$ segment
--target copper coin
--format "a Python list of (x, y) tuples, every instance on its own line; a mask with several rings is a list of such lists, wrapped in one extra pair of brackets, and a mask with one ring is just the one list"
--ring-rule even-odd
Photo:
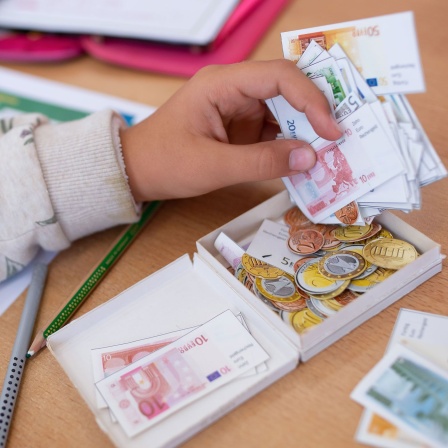
[(344, 224), (349, 225), (353, 224), (357, 221), (359, 213), (358, 208), (356, 202), (352, 201), (334, 213), (337, 219), (343, 223)]
[(303, 229), (305, 230), (300, 230), (293, 234), (288, 240), (288, 245), (291, 250), (295, 253), (305, 255), (311, 254), (321, 249), (324, 243), (324, 238), (322, 234), (316, 230), (310, 229)]
[(345, 306), (353, 301), (358, 298), (358, 295), (352, 291), (348, 289), (346, 289), (339, 295), (333, 298), (338, 302), (338, 303), (344, 306)]
[(306, 217), (301, 211), (298, 207), (293, 207), (286, 212), (284, 216), (284, 220), (287, 225), (292, 226), (297, 225), (303, 223), (309, 223), (309, 221)]
[(325, 231), (323, 234), (324, 240), (323, 249), (329, 249), (334, 248), (340, 246), (341, 242), (336, 238), (335, 238), (333, 230), (334, 230), (338, 227), (337, 226), (327, 225)]
[(304, 297), (300, 297), (300, 298), (294, 301), (290, 302), (280, 302), (273, 300), (271, 300), (272, 304), (277, 308), (281, 310), (292, 312), (295, 311), (299, 311), (306, 308), (307, 307), (306, 300)]
[(295, 263), (293, 267), (294, 272), (296, 272), (300, 267), (301, 266), (308, 261), (315, 258), (316, 257), (304, 257), (299, 259), (295, 262)]

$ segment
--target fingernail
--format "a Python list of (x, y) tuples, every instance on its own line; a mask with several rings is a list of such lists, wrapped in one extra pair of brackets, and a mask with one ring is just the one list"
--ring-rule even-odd
[(315, 165), (316, 157), (314, 150), (309, 146), (304, 146), (299, 148), (294, 149), (290, 152), (289, 161), (289, 166), (290, 170), (295, 171), (305, 171), (311, 168)]
[(333, 114), (331, 112), (330, 114), (331, 120), (333, 128), (334, 128), (335, 132), (339, 133), (340, 137), (342, 135), (342, 131), (339, 126), (339, 125), (336, 120)]

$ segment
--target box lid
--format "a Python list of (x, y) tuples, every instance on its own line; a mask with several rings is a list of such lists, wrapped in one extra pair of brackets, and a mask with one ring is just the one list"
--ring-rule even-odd
[[(299, 363), (297, 350), (256, 312), (206, 263), (196, 254), (193, 263), (186, 254), (169, 265), (141, 281), (109, 301), (77, 319), (50, 336), (47, 342), (50, 350), (61, 365), (94, 414), (100, 426), (117, 447), (128, 447), (166, 446), (180, 443), (287, 373)], [(107, 409), (98, 409), (92, 369), (91, 349), (131, 341), (199, 325), (228, 309), (236, 314), (241, 312), (252, 334), (270, 356), (267, 369), (256, 374), (244, 376), (237, 379), (166, 418), (148, 430), (130, 439), (117, 423), (113, 423)]]

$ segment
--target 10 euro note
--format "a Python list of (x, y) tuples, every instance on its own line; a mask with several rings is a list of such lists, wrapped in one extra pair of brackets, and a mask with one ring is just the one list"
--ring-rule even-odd
[(174, 342), (114, 373), (95, 384), (113, 414), (129, 437), (133, 437), (185, 406), (229, 382), (267, 360), (269, 356), (241, 324), (231, 311), (227, 311), (188, 333)]
[(340, 122), (340, 127), (344, 134), (342, 138), (335, 142), (330, 142), (320, 138), (310, 142), (316, 151), (317, 161), (315, 166), (307, 172), (301, 173), (284, 178), (284, 182), (294, 201), (311, 222), (320, 222), (351, 202), (403, 172), (403, 166), (381, 126), (368, 104), (366, 103)]
[[(187, 328), (160, 335), (155, 336), (136, 341), (128, 342), (113, 346), (97, 348), (91, 350), (94, 379), (95, 383), (148, 355), (168, 345), (192, 330), (192, 328)], [(107, 404), (97, 390), (97, 402), (98, 408), (106, 408)]]

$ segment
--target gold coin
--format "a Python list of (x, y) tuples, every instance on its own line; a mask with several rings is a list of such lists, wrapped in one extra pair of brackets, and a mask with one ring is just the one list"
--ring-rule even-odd
[(339, 288), (334, 291), (327, 293), (321, 294), (313, 293), (312, 296), (313, 297), (319, 300), (328, 300), (338, 296), (344, 292), (347, 288), (350, 283), (350, 280), (346, 280)]
[(295, 313), (290, 318), (293, 328), (300, 334), (304, 333), (308, 329), (322, 322), (323, 320), (310, 311), (307, 307), (303, 310)]
[(257, 277), (267, 278), (271, 279), (280, 277), (280, 276), (286, 274), (283, 270), (268, 264), (249, 255), (246, 252), (242, 257), (241, 263), (248, 273), (253, 275)]
[(405, 241), (392, 238), (383, 238), (372, 241), (364, 246), (363, 253), (364, 258), (375, 265), (388, 269), (393, 269), (397, 270), (414, 261), (418, 256), (416, 249), (409, 243)]
[(329, 308), (335, 311), (339, 311), (342, 307), (343, 309), (343, 305), (338, 302), (334, 299), (330, 299), (325, 301), (325, 305)]
[(366, 244), (377, 239), (384, 238), (393, 238), (393, 236), (391, 232), (389, 230), (382, 228), (377, 234), (373, 235), (373, 236), (361, 241), (359, 244)]
[(378, 269), (368, 276), (362, 279), (352, 279), (349, 285), (348, 288), (349, 289), (356, 292), (365, 292), (369, 290), (379, 283), (385, 280), (393, 274), (395, 270), (388, 269), (380, 267)]
[(346, 242), (355, 241), (361, 239), (371, 231), (372, 227), (371, 225), (362, 226), (358, 225), (350, 225), (345, 227), (341, 226), (334, 230), (334, 236), (340, 241)]

